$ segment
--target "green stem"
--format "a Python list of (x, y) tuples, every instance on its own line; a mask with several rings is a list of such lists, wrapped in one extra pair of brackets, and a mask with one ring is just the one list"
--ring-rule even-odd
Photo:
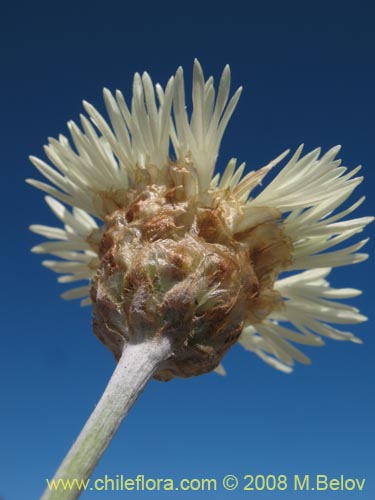
[[(148, 382), (162, 362), (166, 360), (171, 354), (170, 341), (165, 337), (138, 344), (127, 344), (112, 376), (99, 402), (53, 478), (57, 484), (58, 479), (80, 480), (87, 481), (126, 415)], [(76, 500), (85, 489), (79, 489), (75, 483), (72, 490), (64, 489), (60, 481), (60, 487), (56, 490), (52, 487), (47, 487), (40, 500)], [(49, 480), (50, 486), (53, 480)]]

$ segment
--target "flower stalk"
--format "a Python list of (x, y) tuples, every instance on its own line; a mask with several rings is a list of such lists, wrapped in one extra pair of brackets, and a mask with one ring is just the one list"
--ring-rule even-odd
[[(164, 336), (137, 344), (127, 343), (124, 348), (123, 353), (111, 378), (99, 402), (53, 478), (56, 482), (60, 479), (76, 480), (80, 484), (89, 479), (93, 471), (122, 422), (152, 376), (172, 354), (171, 346), (168, 337)], [(74, 500), (78, 498), (83, 490), (75, 486), (71, 491), (61, 487), (56, 490), (47, 488), (40, 500)]]

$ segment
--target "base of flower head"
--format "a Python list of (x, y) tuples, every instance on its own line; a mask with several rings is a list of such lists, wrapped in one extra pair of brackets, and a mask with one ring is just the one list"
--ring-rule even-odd
[(235, 201), (228, 190), (212, 189), (204, 200), (199, 197), (188, 197), (185, 190), (180, 190), (174, 179), (185, 175), (190, 166), (176, 164), (169, 183), (137, 185), (137, 190), (129, 190), (122, 200), (123, 208), (116, 209), (105, 221), (105, 227), (99, 247), (100, 264), (90, 292), (94, 308), (94, 331), (98, 338), (109, 347), (118, 360), (126, 342), (141, 342), (146, 338), (168, 335), (173, 347), (173, 354), (154, 377), (160, 380), (168, 380), (174, 377), (190, 377), (215, 369), (227, 351), (238, 339), (245, 324), (259, 323), (274, 310), (282, 307), (281, 297), (273, 286), (280, 269), (290, 262), (291, 246), (278, 223), (278, 211), (255, 208), (246, 214), (248, 225), (230, 225), (231, 219), (227, 215)]

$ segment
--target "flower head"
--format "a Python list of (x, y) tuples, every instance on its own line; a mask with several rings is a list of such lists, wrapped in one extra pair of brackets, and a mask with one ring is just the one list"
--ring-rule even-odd
[(240, 97), (241, 88), (230, 98), (230, 68), (225, 66), (216, 95), (212, 76), (206, 82), (201, 67), (196, 60), (194, 66), (191, 117), (186, 111), (183, 73), (180, 67), (164, 89), (158, 84), (154, 86), (148, 73), (134, 76), (132, 103), (128, 107), (121, 92), (104, 89), (104, 99), (109, 118), (109, 124), (94, 107), (84, 102), (89, 118), (81, 115), (81, 129), (73, 122), (68, 123), (72, 143), (64, 136), (50, 140), (44, 150), (53, 167), (33, 156), (31, 161), (50, 183), (28, 180), (30, 184), (48, 193), (46, 202), (63, 224), (63, 228), (32, 225), (31, 230), (51, 240), (32, 248), (35, 253), (48, 253), (59, 259), (43, 261), (43, 265), (62, 275), (57, 279), (63, 283), (83, 281), (87, 283), (63, 293), (65, 299), (80, 298), (82, 306), (93, 302), (94, 332), (113, 352), (119, 360), (125, 342), (140, 342), (145, 338), (168, 335), (173, 342), (174, 354), (155, 376), (163, 380), (200, 374), (218, 367), (224, 354), (237, 341), (276, 368), (289, 372), (294, 361), (310, 362), (293, 344), (322, 345), (324, 337), (359, 342), (352, 334), (335, 328), (332, 324), (358, 323), (366, 319), (353, 307), (340, 303), (336, 299), (352, 297), (360, 293), (355, 289), (332, 289), (326, 279), (333, 267), (357, 263), (368, 257), (360, 251), (366, 240), (347, 246), (341, 244), (363, 229), (373, 218), (345, 219), (363, 202), (363, 198), (341, 212), (337, 211), (363, 179), (355, 176), (360, 167), (348, 172), (336, 158), (340, 148), (336, 146), (322, 156), (319, 149), (303, 156), (301, 146), (272, 182), (254, 197), (253, 192), (267, 174), (288, 152), (261, 169), (244, 174), (245, 164), (238, 166), (235, 159), (230, 160), (222, 174), (215, 171), (220, 144), (226, 127)]

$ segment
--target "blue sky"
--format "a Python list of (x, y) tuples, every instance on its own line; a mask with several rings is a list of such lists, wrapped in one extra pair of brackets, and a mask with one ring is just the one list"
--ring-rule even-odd
[[(24, 178), (36, 175), (27, 158), (29, 154), (43, 156), (42, 147), (48, 137), (66, 133), (66, 122), (79, 116), (84, 98), (102, 109), (101, 88), (120, 89), (129, 97), (133, 72), (146, 70), (163, 85), (181, 64), (190, 83), (194, 56), (199, 58), (207, 76), (213, 74), (217, 80), (225, 63), (231, 64), (234, 87), (244, 85), (243, 95), (224, 139), (219, 161), (222, 166), (232, 155), (247, 163), (248, 169), (261, 166), (287, 148), (295, 149), (302, 141), (308, 150), (342, 144), (342, 161), (350, 168), (363, 163), (365, 180), (351, 200), (368, 195), (357, 215), (375, 214), (373, 191), (375, 183), (373, 144), (375, 105), (373, 91), (375, 82), (373, 8), (369, 1), (354, 4), (269, 2), (261, 8), (257, 3), (178, 3), (70, 2), (56, 4), (49, 2), (19, 2), (2, 6), (0, 25), (1, 83), (0, 106), (2, 125), (1, 141), (2, 195), (0, 199), (2, 215), (2, 321), (0, 375), (1, 400), (0, 425), (0, 498), (6, 500), (37, 499), (99, 398), (115, 365), (111, 353), (92, 336), (89, 308), (81, 309), (77, 302), (64, 303), (58, 296), (65, 289), (56, 283), (56, 275), (40, 266), (41, 258), (28, 250), (41, 239), (27, 230), (30, 223), (56, 224), (40, 193), (24, 183)], [(292, 376), (276, 372), (237, 346), (223, 360), (228, 373), (224, 379), (214, 374), (166, 383), (151, 382), (120, 430), (93, 477), (143, 474), (149, 477), (210, 477), (219, 479), (227, 474), (288, 474), (324, 474), (368, 479), (363, 493), (334, 493), (258, 492), (256, 498), (374, 498), (374, 377), (373, 292), (374, 259), (353, 267), (334, 271), (333, 285), (364, 289), (364, 294), (353, 301), (371, 320), (352, 329), (365, 343), (361, 345), (329, 341), (323, 349), (304, 349), (314, 362), (308, 367), (297, 365)], [(178, 493), (184, 499), (245, 498), (252, 493), (239, 490), (234, 493)], [(122, 498), (124, 493), (86, 493), (81, 498)], [(155, 492), (136, 496), (163, 499), (171, 495)], [(371, 240), (366, 249), (374, 255)]]

